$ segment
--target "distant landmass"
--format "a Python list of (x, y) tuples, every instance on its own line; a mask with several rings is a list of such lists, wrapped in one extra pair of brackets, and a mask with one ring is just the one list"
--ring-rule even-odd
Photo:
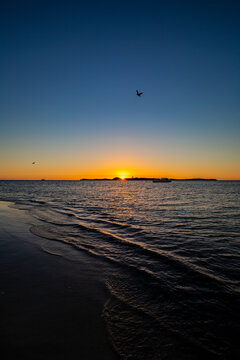
[[(158, 178), (153, 178), (137, 177), (125, 178), (123, 179), (119, 177), (115, 177), (111, 179), (107, 178), (91, 179), (83, 178), (79, 180), (82, 181), (118, 181), (116, 180), (125, 181), (152, 181), (160, 179)], [(209, 179), (201, 178), (195, 178), (177, 179), (169, 178), (169, 180), (174, 181), (217, 181), (217, 179), (212, 179), (214, 178)]]

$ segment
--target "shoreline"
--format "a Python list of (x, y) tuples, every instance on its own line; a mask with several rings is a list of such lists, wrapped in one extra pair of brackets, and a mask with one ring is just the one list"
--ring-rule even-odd
[[(13, 203), (0, 201), (0, 264), (1, 268), (0, 277), (1, 335), (1, 351), (6, 354), (4, 359), (19, 357), (39, 359), (73, 359), (77, 358), (89, 360), (94, 359), (115, 360), (119, 358), (115, 353), (108, 338), (102, 314), (104, 305), (107, 300), (107, 294), (100, 271), (104, 271), (104, 266), (100, 264), (94, 259), (63, 244), (57, 244), (57, 251), (51, 251), (52, 242), (32, 234), (29, 229), (32, 219), (27, 213), (8, 206)], [(62, 256), (65, 248), (69, 251), (67, 258)]]

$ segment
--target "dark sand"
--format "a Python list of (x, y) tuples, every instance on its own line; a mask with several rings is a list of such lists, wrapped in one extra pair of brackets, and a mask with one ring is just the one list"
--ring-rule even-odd
[(112, 349), (106, 333), (102, 316), (103, 307), (107, 297), (101, 276), (103, 265), (99, 264), (95, 259), (70, 248), (69, 246), (55, 243), (58, 248), (64, 252), (63, 246), (70, 254), (68, 259), (61, 256), (50, 255), (42, 250), (43, 247), (51, 247), (54, 242), (42, 239), (30, 233), (29, 229), (32, 218), (23, 211), (7, 207), (10, 203), (0, 202), (0, 293), (1, 327), (0, 355), (2, 359), (80, 359), (84, 360), (93, 359), (116, 360), (117, 358)]

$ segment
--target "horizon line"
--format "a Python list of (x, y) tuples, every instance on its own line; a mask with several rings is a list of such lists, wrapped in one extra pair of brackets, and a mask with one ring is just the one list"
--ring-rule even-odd
[[(116, 177), (112, 178), (91, 178), (71, 179), (43, 179), (45, 178), (39, 179), (0, 179), (0, 181), (85, 181), (98, 181), (96, 180), (105, 181), (103, 180), (110, 181), (117, 181), (118, 179), (121, 181), (131, 180), (138, 179), (144, 179), (141, 181), (147, 180), (158, 179), (161, 177), (133, 177), (129, 178), (121, 179), (119, 177)], [(170, 180), (183, 181), (191, 180), (208, 181), (240, 181), (240, 179), (227, 179), (207, 178), (201, 178), (197, 177), (195, 178), (169, 178)]]

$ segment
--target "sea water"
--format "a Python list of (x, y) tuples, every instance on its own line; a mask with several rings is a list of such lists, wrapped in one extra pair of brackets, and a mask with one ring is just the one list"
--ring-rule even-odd
[(0, 181), (0, 199), (14, 202), (18, 208), (27, 210), (38, 222), (30, 228), (34, 234), (52, 241), (60, 241), (79, 251), (83, 251), (110, 264), (106, 280), (106, 287), (109, 292), (109, 299), (104, 308), (103, 312), (109, 336), (113, 346), (122, 359), (140, 360), (173, 359), (201, 359), (205, 356), (214, 359), (233, 359), (239, 357), (238, 338), (240, 328), (239, 306), (240, 272), (239, 268), (240, 248), (240, 181), (173, 181), (169, 183), (153, 183), (149, 181)]

